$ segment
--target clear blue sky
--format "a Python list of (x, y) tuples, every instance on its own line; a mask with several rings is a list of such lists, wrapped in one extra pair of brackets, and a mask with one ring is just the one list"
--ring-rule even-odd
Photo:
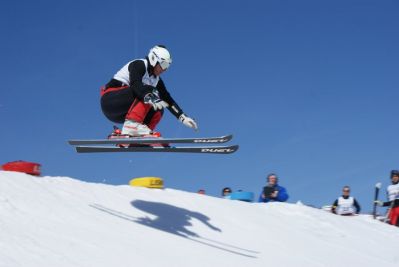
[[(332, 203), (340, 194), (343, 185), (350, 185), (354, 196), (358, 198), (365, 211), (370, 211), (374, 184), (380, 180), (384, 187), (389, 183), (389, 170), (399, 168), (398, 114), (399, 96), (399, 3), (395, 1), (342, 0), (338, 1), (233, 1), (48, 1), (2, 1), (0, 10), (1, 60), (0, 118), (2, 122), (0, 163), (21, 159), (42, 163), (44, 175), (74, 177), (85, 181), (124, 184), (134, 177), (147, 176), (161, 176), (168, 187), (191, 191), (203, 188), (211, 195), (218, 196), (224, 186), (260, 193), (267, 173), (276, 172), (280, 177), (280, 184), (288, 188), (291, 203), (298, 200), (317, 206)], [(111, 130), (113, 124), (104, 118), (99, 105), (99, 87), (108, 81), (116, 71), (131, 59), (144, 57), (154, 44), (165, 44), (173, 55), (173, 64), (163, 78), (172, 95), (186, 113), (198, 120), (200, 131), (196, 133), (185, 127), (167, 111), (158, 129), (167, 137), (211, 136), (234, 133), (233, 143), (240, 144), (240, 150), (233, 155), (123, 154), (77, 154), (67, 143), (67, 139), (86, 138), (104, 138)]]

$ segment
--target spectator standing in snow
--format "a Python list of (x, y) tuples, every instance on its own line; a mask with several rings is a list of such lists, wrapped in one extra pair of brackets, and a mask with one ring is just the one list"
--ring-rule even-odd
[(350, 196), (350, 187), (348, 186), (344, 186), (343, 188), (342, 195), (337, 199), (334, 202), (331, 209), (332, 213), (340, 215), (352, 215), (357, 214), (359, 213), (361, 208), (357, 201), (354, 197)]
[(377, 205), (391, 208), (388, 211), (388, 216), (390, 224), (397, 226), (399, 226), (399, 170), (392, 170), (390, 175), (392, 184), (387, 187), (388, 200), (387, 202), (383, 202), (378, 200), (376, 201)]
[(227, 187), (225, 187), (224, 189), (223, 187), (222, 193), (222, 197), (228, 199), (230, 199), (230, 195), (232, 192), (231, 188)]
[(267, 184), (263, 189), (261, 193), (259, 198), (259, 202), (286, 202), (289, 197), (287, 192), (285, 188), (279, 185), (278, 184), (278, 178), (276, 174), (272, 173), (267, 176)]

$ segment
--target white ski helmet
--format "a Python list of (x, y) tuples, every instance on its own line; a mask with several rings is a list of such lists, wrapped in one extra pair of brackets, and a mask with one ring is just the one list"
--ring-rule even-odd
[(158, 45), (150, 49), (148, 56), (149, 61), (151, 66), (154, 67), (158, 63), (159, 63), (162, 69), (165, 70), (169, 67), (172, 62), (172, 60), (171, 56), (169, 52), (165, 47), (166, 46)]

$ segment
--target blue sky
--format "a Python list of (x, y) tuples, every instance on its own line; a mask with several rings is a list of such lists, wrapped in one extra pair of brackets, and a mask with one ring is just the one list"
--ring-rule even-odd
[[(370, 211), (374, 184), (381, 181), (384, 187), (389, 184), (389, 170), (399, 168), (398, 156), (399, 42), (399, 3), (395, 1), (196, 1), (2, 1), (0, 12), (2, 43), (0, 67), (2, 75), (0, 95), (0, 118), (2, 123), (0, 163), (21, 159), (42, 163), (44, 175), (74, 177), (85, 181), (124, 184), (136, 176), (161, 176), (168, 187), (195, 192), (202, 187), (209, 195), (219, 196), (221, 188), (228, 186), (258, 194), (264, 184), (266, 173), (275, 172), (280, 176), (280, 184), (286, 187), (291, 197), (290, 202), (302, 201), (315, 206), (330, 204), (340, 195), (342, 186), (349, 185), (365, 211)], [(99, 105), (99, 87), (108, 81), (118, 69), (130, 60), (143, 57), (154, 44), (165, 44), (172, 53), (173, 64), (163, 78), (171, 94), (187, 114), (197, 120), (201, 131), (197, 133), (185, 127), (167, 112), (158, 128), (165, 137), (215, 136), (233, 133), (233, 142), (240, 145), (240, 150), (233, 155), (123, 154), (77, 154), (67, 143), (67, 139), (86, 138), (104, 138), (111, 130), (113, 124), (104, 118)]]

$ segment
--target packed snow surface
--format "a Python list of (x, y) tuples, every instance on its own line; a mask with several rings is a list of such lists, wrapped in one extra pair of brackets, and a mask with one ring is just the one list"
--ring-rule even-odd
[(280, 203), (249, 203), (218, 198), (170, 189), (153, 189), (90, 183), (66, 177), (35, 177), (20, 173), (0, 171), (0, 267), (55, 266), (59, 267), (144, 266), (192, 266), (196, 267), (211, 266), (365, 266), (399, 266), (399, 229), (372, 219), (369, 215), (342, 217), (317, 209), (298, 204)]

